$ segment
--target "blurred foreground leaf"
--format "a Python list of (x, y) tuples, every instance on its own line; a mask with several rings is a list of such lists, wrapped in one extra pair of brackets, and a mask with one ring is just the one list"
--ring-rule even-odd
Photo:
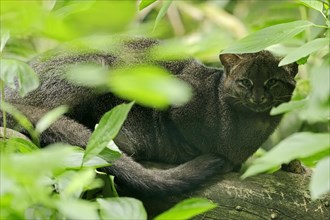
[[(0, 79), (4, 81), (6, 86), (10, 87), (10, 88), (18, 90), (18, 91), (21, 96), (25, 96), (28, 92), (32, 91), (38, 87), (39, 85), (39, 80), (37, 75), (31, 67), (27, 64), (23, 62), (17, 60), (11, 59), (1, 59), (1, 63), (0, 64), (1, 68), (1, 72)], [(17, 84), (16, 82), (17, 79)]]
[(35, 144), (39, 146), (39, 135), (35, 130), (33, 125), (30, 121), (24, 114), (17, 110), (14, 106), (10, 104), (5, 102), (1, 102), (0, 109), (1, 110), (6, 112), (12, 115), (15, 120), (30, 134), (31, 138), (34, 143)]
[(260, 51), (264, 49), (269, 46), (279, 43), (283, 41), (288, 40), (305, 30), (307, 28), (313, 26), (313, 23), (305, 20), (300, 20), (292, 22), (280, 24), (268, 27), (260, 30), (245, 37), (237, 42), (234, 43), (223, 51), (221, 52), (222, 54), (231, 53), (252, 53)]
[(100, 219), (99, 217), (97, 208), (98, 208), (96, 204), (92, 202), (83, 200), (76, 200), (72, 199), (70, 200), (62, 200), (56, 203), (56, 205), (59, 211), (65, 216), (69, 219), (90, 220), (96, 220)]
[(139, 10), (142, 10), (147, 7), (153, 3), (157, 1), (158, 0), (141, 0), (141, 1), (139, 5)]
[(178, 220), (189, 219), (193, 217), (203, 213), (216, 207), (218, 206), (214, 203), (206, 199), (196, 198), (190, 198), (192, 199), (187, 199), (179, 203), (172, 208), (156, 217), (155, 220), (168, 220), (166, 219)]
[(125, 68), (114, 69), (109, 72), (102, 67), (93, 65), (80, 65), (77, 67), (71, 67), (66, 76), (69, 80), (81, 85), (93, 87), (99, 87), (104, 89), (106, 87), (112, 92), (122, 98), (128, 100), (133, 100), (142, 105), (155, 108), (164, 108), (170, 105), (179, 106), (184, 104), (189, 101), (192, 95), (192, 89), (187, 83), (173, 76), (164, 69), (157, 66), (144, 65), (132, 66)]
[(330, 76), (329, 71), (330, 67), (329, 64), (324, 64), (320, 66), (315, 66), (311, 71), (311, 86), (312, 88), (306, 107), (301, 113), (300, 116), (305, 120), (312, 123), (317, 122), (329, 120), (330, 104)]
[(270, 114), (272, 115), (276, 115), (286, 113), (294, 110), (301, 109), (306, 106), (307, 100), (305, 99), (297, 101), (291, 101), (287, 103), (283, 103), (277, 107), (276, 107), (272, 109)]
[(302, 58), (307, 56), (314, 52), (319, 50), (324, 47), (329, 46), (330, 39), (328, 38), (318, 38), (307, 43), (298, 48), (293, 50), (287, 55), (283, 58), (279, 64), (279, 66), (283, 66), (293, 62), (297, 61)]
[(147, 215), (145, 210), (141, 201), (138, 200), (133, 198), (128, 198), (122, 197), (120, 198), (113, 198), (101, 199), (97, 199), (97, 201), (100, 207), (100, 214), (103, 220), (104, 219), (120, 219), (124, 220), (127, 219), (141, 219), (139, 220), (147, 219)]
[(244, 178), (258, 174), (266, 171), (271, 170), (284, 164), (288, 163), (294, 159), (300, 159), (312, 157), (314, 155), (327, 150), (330, 150), (329, 135), (328, 133), (321, 133), (299, 132), (301, 133), (296, 133), (287, 138), (282, 141), (261, 158), (257, 158), (248, 169), (241, 177)]
[(4, 31), (1, 35), (0, 49), (0, 53), (2, 52), (6, 44), (10, 37), (9, 31)]
[(319, 0), (299, 0), (299, 2), (300, 2), (307, 7), (311, 8), (320, 12), (321, 13), (323, 13), (323, 3)]
[(158, 108), (164, 108), (168, 105), (171, 104), (175, 106), (179, 106), (187, 102), (191, 97), (191, 89), (188, 84), (176, 78), (160, 67), (152, 66), (136, 66), (131, 69), (124, 68), (112, 71), (109, 81), (109, 85), (112, 92), (125, 99), (133, 100), (142, 105)]
[(322, 195), (326, 193), (330, 192), (330, 156), (327, 157), (319, 161), (312, 176), (310, 186), (311, 195), (312, 199), (316, 199), (320, 197)]
[(68, 111), (68, 106), (60, 106), (48, 112), (37, 122), (35, 130), (40, 134), (48, 128), (57, 120)]

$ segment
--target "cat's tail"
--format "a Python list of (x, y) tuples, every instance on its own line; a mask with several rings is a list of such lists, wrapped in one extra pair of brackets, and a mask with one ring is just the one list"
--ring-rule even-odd
[(164, 196), (177, 194), (192, 189), (209, 177), (218, 172), (222, 172), (228, 165), (227, 160), (215, 154), (206, 154), (199, 156), (192, 160), (182, 164), (176, 167), (164, 170), (160, 169), (149, 169), (136, 162), (131, 158), (123, 154), (112, 166), (105, 168), (105, 171), (115, 176), (115, 180), (118, 185), (127, 188), (129, 192), (142, 196)]

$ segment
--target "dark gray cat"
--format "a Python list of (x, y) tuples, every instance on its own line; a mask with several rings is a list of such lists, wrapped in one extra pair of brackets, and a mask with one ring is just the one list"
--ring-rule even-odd
[[(271, 108), (289, 100), (295, 87), (294, 77), (298, 70), (296, 63), (282, 67), (278, 67), (279, 60), (266, 51), (250, 54), (224, 54), (219, 56), (225, 70), (207, 67), (192, 58), (179, 61), (156, 61), (148, 59), (148, 49), (157, 45), (158, 41), (146, 39), (136, 39), (138, 40), (124, 41), (118, 51), (97, 50), (85, 51), (53, 51), (34, 60), (31, 65), (39, 75), (41, 82), (40, 87), (22, 99), (13, 91), (6, 89), (6, 95), (13, 104), (35, 122), (46, 112), (59, 105), (66, 104), (71, 107), (70, 113), (63, 117), (42, 134), (42, 145), (60, 141), (80, 146), (85, 146), (95, 125), (104, 113), (123, 101), (109, 93), (101, 94), (91, 89), (75, 85), (62, 79), (68, 65), (78, 63), (94, 63), (111, 67), (120, 66), (128, 66), (134, 63), (152, 63), (162, 66), (179, 78), (189, 83), (194, 88), (194, 96), (186, 105), (179, 107), (171, 107), (165, 111), (159, 111), (134, 105), (115, 142), (124, 153), (112, 166), (103, 169), (115, 176), (117, 184), (141, 195), (169, 195), (189, 190), (216, 173), (225, 173), (240, 165), (259, 148), (274, 130), (280, 121), (280, 116), (269, 116)], [(137, 162), (144, 160), (177, 165), (173, 168), (165, 170), (145, 168)], [(14, 120), (9, 120), (10, 128), (15, 126)]]

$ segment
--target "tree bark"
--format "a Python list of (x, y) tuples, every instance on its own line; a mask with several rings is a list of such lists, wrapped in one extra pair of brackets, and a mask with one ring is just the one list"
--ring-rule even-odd
[(241, 181), (239, 173), (229, 173), (225, 175), (217, 176), (203, 185), (198, 189), (186, 194), (159, 199), (143, 199), (144, 204), (151, 218), (164, 211), (186, 198), (193, 197), (200, 197), (207, 198), (218, 204), (218, 207), (195, 218), (198, 219), (216, 219), (235, 220), (242, 219), (246, 220), (267, 219), (299, 219), (314, 220), (330, 219), (330, 194), (316, 201), (312, 201), (308, 189), (311, 171), (309, 170), (305, 175), (297, 174), (281, 171), (271, 174), (266, 174), (258, 175)]

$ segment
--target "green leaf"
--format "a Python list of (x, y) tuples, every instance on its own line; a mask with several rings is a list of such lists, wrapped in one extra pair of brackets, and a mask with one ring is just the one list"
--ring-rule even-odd
[(182, 220), (185, 219), (189, 219), (197, 215), (201, 214), (214, 208), (218, 206), (214, 203), (206, 199), (198, 198), (192, 198), (183, 201), (176, 205), (172, 208), (156, 217), (155, 220), (165, 220), (170, 219), (174, 220), (178, 219)]
[(53, 144), (48, 147), (41, 150), (30, 152), (32, 153), (20, 154), (9, 154), (11, 156), (1, 155), (1, 160), (4, 160), (4, 171), (10, 176), (18, 179), (24, 181), (28, 180), (31, 181), (36, 182), (38, 177), (44, 178), (52, 172), (56, 170), (64, 170), (64, 163), (66, 159), (73, 151), (72, 147), (67, 147), (71, 145), (59, 144)]
[(159, 67), (153, 66), (136, 66), (129, 69), (125, 68), (114, 70), (111, 74), (109, 81), (110, 90), (117, 95), (125, 99), (133, 100), (142, 105), (157, 108), (164, 108), (171, 104), (175, 106), (178, 106), (183, 104), (190, 100), (192, 94), (191, 87), (185, 82), (178, 79), (171, 75), (165, 70)]
[(306, 158), (300, 159), (303, 164), (309, 167), (315, 168), (316, 164), (322, 159), (328, 156), (330, 156), (330, 150), (328, 149), (325, 150), (314, 155)]
[(299, 20), (297, 21), (280, 24), (268, 27), (251, 34), (244, 38), (234, 43), (222, 52), (222, 54), (231, 53), (252, 53), (260, 51), (264, 49), (269, 46), (279, 43), (286, 40), (290, 39), (303, 31), (314, 24), (310, 22), (303, 20)]
[(296, 62), (298, 65), (302, 65), (306, 64), (309, 57), (310, 56), (306, 56), (304, 57), (303, 57), (296, 61)]
[(2, 52), (5, 47), (6, 44), (10, 37), (10, 35), (9, 31), (5, 31), (1, 36), (0, 49), (0, 53)]
[(111, 142), (98, 154), (98, 156), (111, 163), (117, 159), (121, 156), (121, 152), (114, 142), (113, 141), (109, 141)]
[(311, 69), (311, 82), (312, 90), (310, 93), (308, 101), (306, 108), (302, 111), (300, 115), (302, 119), (306, 120), (311, 123), (320, 122), (324, 121), (329, 119), (330, 105), (330, 98), (329, 69), (329, 65), (324, 65), (324, 64), (320, 66), (316, 66)]
[(274, 167), (278, 167), (282, 164), (288, 163), (294, 159), (307, 158), (324, 151), (330, 148), (329, 137), (329, 133), (319, 133), (301, 132), (292, 135), (282, 141), (266, 154), (262, 157), (255, 160), (245, 173), (241, 176), (244, 178), (273, 169)]
[[(140, 65), (114, 69), (109, 72), (109, 71), (102, 67), (93, 65), (78, 65), (70, 69), (66, 76), (71, 81), (80, 85), (100, 88), (109, 90), (118, 96), (126, 100), (133, 100), (142, 105), (154, 108), (164, 108), (171, 104), (175, 106), (179, 106), (189, 101), (192, 95), (192, 90), (189, 84), (175, 77), (164, 69), (157, 66), (144, 65)], [(154, 53), (159, 52), (157, 49), (150, 55), (154, 57)]]
[(273, 115), (283, 114), (289, 112), (299, 109), (301, 109), (306, 106), (307, 100), (308, 99), (302, 99), (304, 100), (295, 101), (291, 101), (287, 103), (284, 103), (280, 105), (279, 106), (272, 109), (270, 114)]
[(35, 130), (40, 134), (48, 128), (49, 128), (51, 124), (52, 124), (68, 111), (68, 106), (63, 106), (65, 105), (57, 107), (56, 108), (48, 112), (37, 122)]
[(283, 58), (279, 64), (279, 66), (283, 66), (294, 62), (304, 57), (305, 57), (314, 52), (320, 50), (320, 49), (329, 45), (330, 39), (328, 38), (319, 38), (313, 40), (294, 50), (293, 50)]
[[(31, 67), (25, 63), (17, 60), (11, 59), (1, 59), (1, 63), (0, 64), (1, 68), (1, 72), (0, 79), (4, 81), (6, 86), (7, 86), (13, 89), (17, 89), (19, 93), (21, 96), (25, 96), (28, 92), (35, 90), (39, 85), (39, 80), (37, 75)], [(16, 78), (18, 83), (15, 83), (15, 78)]]
[(327, 157), (319, 161), (312, 175), (310, 184), (309, 188), (311, 192), (311, 196), (313, 200), (320, 198), (323, 194), (330, 192), (330, 157)]
[(117, 134), (121, 128), (128, 114), (134, 103), (134, 102), (127, 104), (122, 104), (117, 106), (110, 111), (103, 115), (97, 127), (91, 136), (87, 145), (85, 153), (83, 160), (84, 163), (101, 152), (104, 151), (103, 150)]
[(70, 156), (66, 157), (65, 160), (64, 166), (68, 168), (77, 169), (79, 169), (83, 167), (87, 167), (98, 168), (107, 166), (112, 165), (107, 161), (105, 160), (100, 157), (96, 156), (94, 156), (88, 159), (87, 161), (83, 162), (83, 159), (85, 154), (83, 150), (77, 149), (76, 151), (70, 154)]
[(139, 5), (139, 9), (140, 11), (147, 7), (148, 6), (157, 1), (158, 0), (141, 0), (141, 1)]
[(84, 200), (73, 200), (75, 199), (65, 200), (63, 199), (55, 203), (60, 212), (69, 219), (90, 220), (96, 220), (100, 219), (97, 210), (97, 206), (95, 203)]
[(6, 142), (6, 146), (12, 150), (16, 151), (16, 150), (21, 153), (27, 153), (32, 152), (40, 149), (30, 141), (20, 138), (11, 138)]
[(105, 86), (109, 74), (107, 70), (99, 65), (84, 64), (81, 64), (77, 65), (70, 65), (67, 72), (65, 78), (79, 85), (93, 87), (98, 87)]
[[(127, 26), (131, 23), (136, 14), (136, 1), (97, 1), (71, 1), (63, 7), (54, 11), (55, 15), (53, 21), (55, 21), (55, 27), (59, 31), (54, 31), (54, 26), (47, 26), (44, 28), (50, 36), (64, 35), (65, 37), (66, 31), (70, 31), (79, 36), (94, 35), (108, 33), (114, 34), (125, 30)], [(61, 22), (57, 25), (58, 21), (62, 21), (63, 20), (66, 22)]]
[(100, 207), (100, 214), (102, 219), (113, 219), (120, 220), (120, 219), (124, 220), (129, 219), (138, 219), (140, 220), (147, 219), (147, 215), (142, 203), (142, 202), (136, 199), (132, 198), (126, 198), (123, 197), (119, 198), (97, 199), (97, 201)]
[(323, 3), (321, 1), (317, 0), (299, 0), (301, 3), (307, 7), (311, 8), (320, 12), (323, 13)]
[(47, 11), (42, 9), (42, 4), (37, 1), (7, 1), (1, 3), (1, 29), (5, 28), (10, 31), (11, 35), (15, 36), (16, 35), (23, 37), (28, 35), (36, 29), (38, 25), (45, 20), (45, 12)]
[(174, 0), (166, 0), (168, 1), (163, 1), (163, 4), (156, 18), (153, 30), (154, 32), (155, 30), (158, 25), (160, 21), (165, 15), (168, 9), (173, 1)]
[(34, 143), (34, 144), (39, 145), (39, 138), (38, 134), (34, 129), (34, 127), (27, 117), (26, 117), (19, 111), (13, 106), (8, 103), (2, 102), (1, 101), (0, 109), (12, 115), (17, 122), (25, 129), (27, 130), (31, 137)]
[(61, 197), (64, 198), (79, 198), (84, 190), (89, 185), (94, 181), (95, 173), (93, 169), (85, 169), (75, 172), (76, 171), (66, 172), (61, 176), (59, 178), (59, 184), (58, 182)]

